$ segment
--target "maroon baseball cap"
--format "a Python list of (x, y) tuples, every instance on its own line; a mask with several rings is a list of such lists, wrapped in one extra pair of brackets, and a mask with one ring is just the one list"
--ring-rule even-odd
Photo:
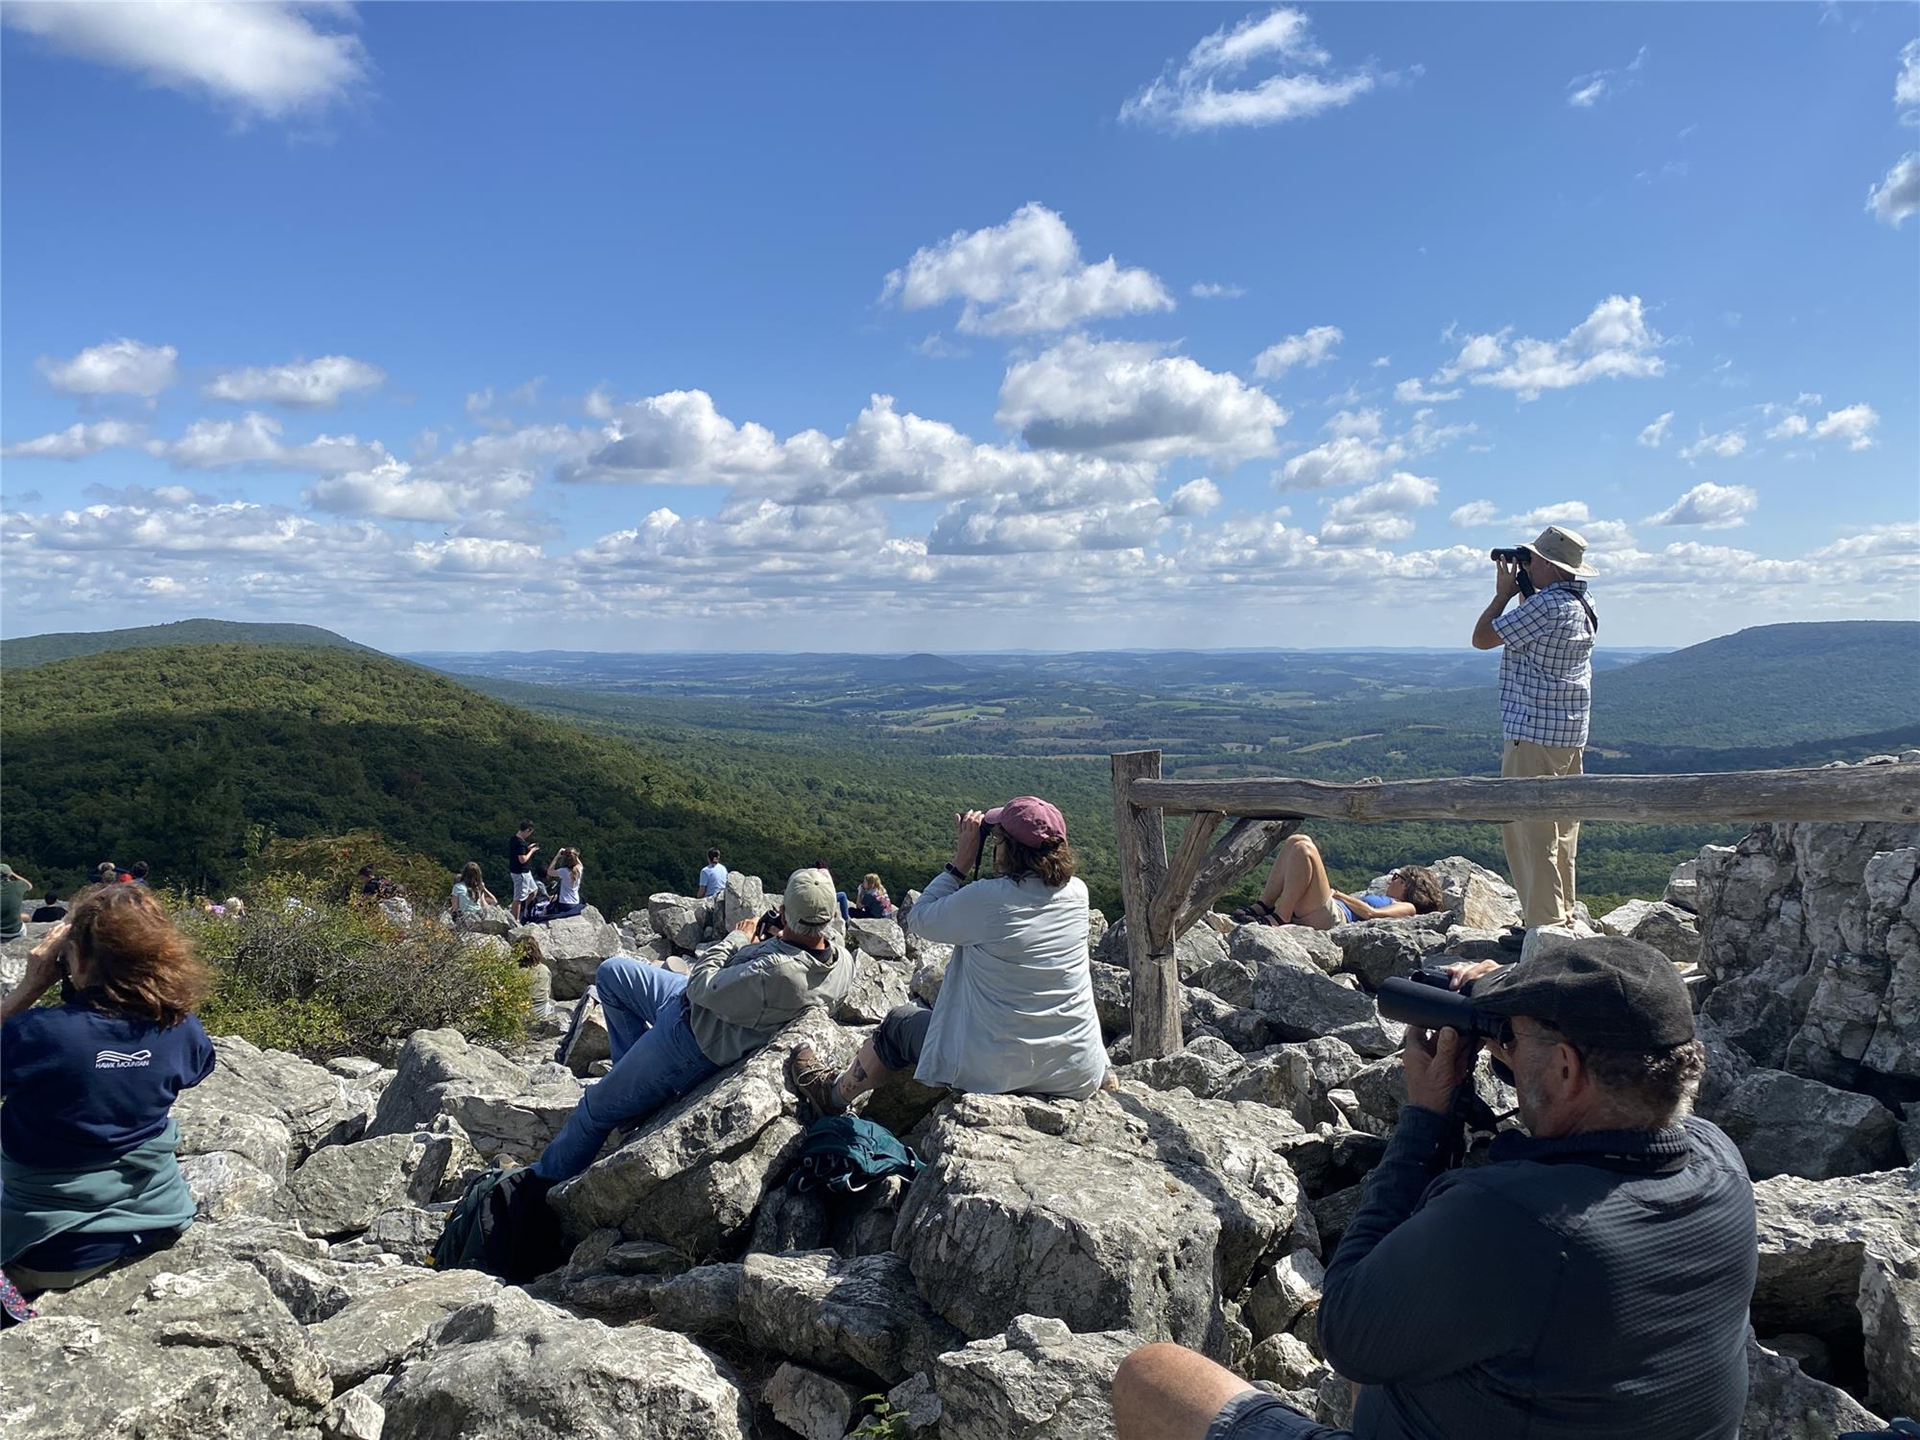
[(1049, 802), (1034, 796), (1019, 796), (985, 814), (984, 825), (998, 828), (1023, 845), (1036, 848), (1062, 841), (1066, 835), (1066, 826), (1060, 811)]

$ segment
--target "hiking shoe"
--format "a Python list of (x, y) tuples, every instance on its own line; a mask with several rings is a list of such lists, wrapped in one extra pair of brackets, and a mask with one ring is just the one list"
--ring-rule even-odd
[(1523, 950), (1527, 933), (1526, 927), (1521, 926), (1508, 927), (1506, 932), (1499, 936), (1496, 943), (1503, 950), (1517, 953)]
[(822, 1117), (843, 1113), (845, 1107), (839, 1103), (835, 1090), (838, 1073), (819, 1056), (810, 1043), (802, 1042), (790, 1053), (786, 1066), (787, 1080), (797, 1095), (812, 1107), (816, 1115)]

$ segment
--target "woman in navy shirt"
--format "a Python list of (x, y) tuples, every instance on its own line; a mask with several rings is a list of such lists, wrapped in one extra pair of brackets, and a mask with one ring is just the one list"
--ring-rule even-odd
[[(0, 1261), (23, 1292), (69, 1287), (123, 1260), (171, 1243), (192, 1220), (195, 1206), (175, 1159), (179, 1133), (169, 1111), (179, 1093), (208, 1077), (215, 1065), (214, 1049), (192, 1011), (208, 991), (209, 975), (147, 887), (113, 885), (88, 890), (30, 953), (25, 975), (0, 1008)], [(35, 1009), (35, 1002), (58, 982), (64, 1003)]]

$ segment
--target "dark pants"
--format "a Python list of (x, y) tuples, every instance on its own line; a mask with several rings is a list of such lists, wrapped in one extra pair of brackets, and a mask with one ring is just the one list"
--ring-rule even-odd
[(1250, 1390), (1226, 1403), (1206, 1432), (1203, 1440), (1352, 1440), (1352, 1432), (1324, 1426), (1302, 1415), (1274, 1396), (1258, 1390)]
[(523, 916), (526, 923), (545, 923), (550, 921), (582, 914), (586, 908), (584, 903), (569, 905), (562, 904), (556, 900), (539, 906)]
[(873, 1038), (876, 1052), (881, 1064), (890, 1070), (910, 1072), (916, 1067), (924, 1046), (933, 1013), (930, 1008), (912, 1004), (905, 1004), (892, 1009), (883, 1020)]

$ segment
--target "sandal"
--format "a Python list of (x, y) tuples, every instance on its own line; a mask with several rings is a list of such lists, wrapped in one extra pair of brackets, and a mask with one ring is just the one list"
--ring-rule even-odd
[(1278, 923), (1276, 914), (1265, 902), (1255, 901), (1250, 905), (1238, 908), (1229, 917), (1235, 924)]

